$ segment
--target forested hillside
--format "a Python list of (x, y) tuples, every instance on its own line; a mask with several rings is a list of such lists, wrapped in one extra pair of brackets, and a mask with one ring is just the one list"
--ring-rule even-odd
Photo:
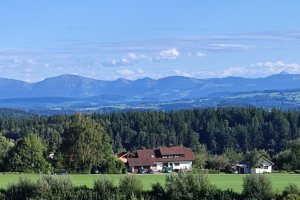
[[(220, 108), (216, 109), (201, 109), (160, 112), (154, 111), (117, 113), (91, 114), (92, 119), (101, 124), (109, 135), (114, 152), (146, 148), (154, 148), (159, 146), (178, 145), (183, 145), (187, 147), (195, 147), (199, 142), (207, 145), (208, 150), (215, 154), (220, 154), (227, 148), (232, 148), (238, 152), (245, 152), (254, 148), (261, 149), (266, 149), (270, 155), (271, 155), (284, 149), (286, 141), (298, 138), (300, 135), (300, 117), (299, 113), (289, 111), (283, 112), (277, 109), (265, 110), (254, 108)], [(57, 147), (61, 144), (65, 126), (70, 122), (70, 116), (64, 115), (56, 115), (49, 117), (45, 117), (17, 119), (0, 119), (0, 133), (9, 138), (16, 140), (32, 133), (36, 134), (41, 138), (43, 143), (47, 148), (54, 140)]]
[(12, 109), (6, 108), (0, 108), (0, 118), (8, 118), (21, 119), (25, 117), (36, 117), (39, 115), (35, 114), (21, 110)]

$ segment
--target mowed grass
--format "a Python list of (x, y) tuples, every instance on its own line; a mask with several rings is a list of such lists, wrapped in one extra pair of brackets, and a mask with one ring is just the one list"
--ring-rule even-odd
[[(243, 177), (246, 175), (237, 175), (221, 174), (216, 175), (209, 175), (209, 178), (212, 184), (216, 185), (219, 189), (225, 190), (230, 188), (237, 192), (241, 193), (242, 191)], [(273, 188), (276, 190), (281, 191), (290, 183), (296, 183), (300, 189), (300, 175), (294, 174), (267, 174), (266, 176), (270, 178), (273, 184)], [(162, 174), (157, 174), (153, 175), (136, 175), (142, 180), (143, 184), (145, 190), (151, 190), (151, 184), (154, 183), (159, 182), (164, 185), (165, 183), (165, 179), (166, 175)], [(13, 182), (18, 180), (22, 176), (26, 176), (30, 177), (36, 181), (40, 175), (32, 174), (0, 174), (0, 188), (6, 188), (8, 183), (9, 182)], [(93, 185), (94, 180), (106, 175), (66, 175), (71, 176), (74, 182), (77, 186), (82, 185), (86, 185), (91, 188)], [(126, 175), (107, 175), (114, 180), (115, 185), (119, 184), (120, 177), (121, 177)]]

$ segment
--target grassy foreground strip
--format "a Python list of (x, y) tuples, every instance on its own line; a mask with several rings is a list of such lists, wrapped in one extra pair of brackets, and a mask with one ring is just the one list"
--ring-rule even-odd
[[(219, 188), (223, 190), (230, 188), (237, 192), (241, 193), (242, 191), (243, 175), (215, 174), (217, 175), (209, 175), (209, 178), (212, 184), (216, 185)], [(300, 188), (300, 175), (294, 174), (268, 174), (267, 177), (269, 177), (273, 184), (273, 188), (276, 190), (281, 191), (290, 183), (295, 183)], [(8, 183), (16, 181), (22, 176), (26, 176), (30, 177), (35, 180), (39, 179), (39, 174), (0, 174), (0, 188), (6, 188)], [(135, 175), (140, 178), (143, 183), (144, 190), (151, 190), (151, 184), (153, 183), (160, 182), (163, 186), (165, 183), (165, 175)], [(93, 181), (100, 176), (106, 176), (104, 175), (67, 175), (71, 176), (76, 185), (85, 185), (91, 188), (93, 185)], [(120, 177), (126, 175), (109, 175), (111, 179), (113, 179), (115, 185), (118, 185)]]

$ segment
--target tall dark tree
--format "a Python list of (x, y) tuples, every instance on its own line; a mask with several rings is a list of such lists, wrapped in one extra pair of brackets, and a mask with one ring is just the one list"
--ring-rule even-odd
[(69, 167), (73, 167), (74, 169), (87, 171), (93, 167), (97, 167), (102, 161), (107, 156), (113, 153), (111, 145), (110, 145), (108, 136), (105, 132), (103, 127), (98, 123), (91, 119), (89, 115), (76, 114), (76, 115), (71, 116), (71, 123), (65, 126), (65, 130), (63, 134), (64, 138), (62, 145), (62, 151), (63, 155), (67, 158)]

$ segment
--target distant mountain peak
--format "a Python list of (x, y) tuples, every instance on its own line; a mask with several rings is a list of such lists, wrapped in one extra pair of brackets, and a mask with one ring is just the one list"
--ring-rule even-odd
[(285, 71), (283, 71), (278, 74), (284, 75), (288, 75), (289, 73)]

